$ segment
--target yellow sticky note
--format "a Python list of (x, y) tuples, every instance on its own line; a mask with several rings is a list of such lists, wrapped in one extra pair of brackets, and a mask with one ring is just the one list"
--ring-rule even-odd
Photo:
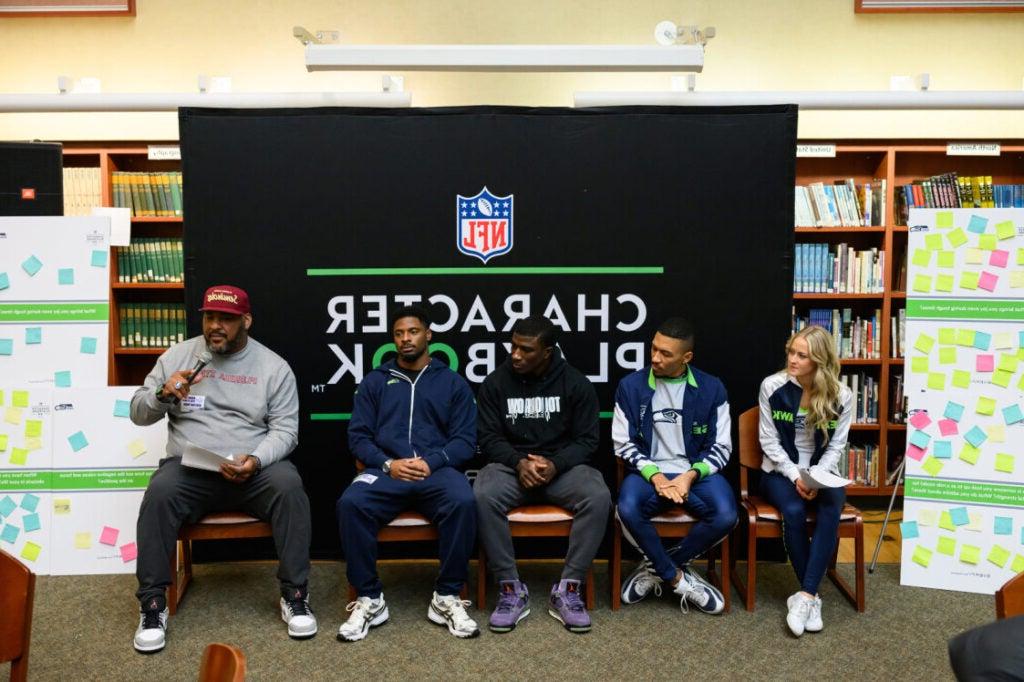
[(29, 419), (25, 421), (25, 428), (24, 433), (25, 437), (37, 437), (41, 436), (42, 430), (42, 420), (35, 420)]
[(939, 528), (955, 532), (956, 526), (952, 522), (950, 514), (946, 511), (942, 511), (940, 515), (939, 524)]
[(955, 280), (953, 275), (945, 274), (938, 274), (935, 281), (935, 287), (936, 291), (945, 292), (953, 292)]
[(6, 451), (8, 446), (8, 434), (0, 434), (0, 452)]
[(992, 384), (1005, 388), (1008, 387), (1012, 377), (1012, 373), (1001, 370), (996, 370), (993, 374), (990, 380)]
[(945, 390), (946, 377), (944, 373), (938, 372), (928, 372), (927, 388), (935, 390)]
[(977, 272), (965, 271), (961, 273), (960, 286), (962, 289), (973, 290), (977, 290), (980, 277)]
[[(912, 259), (912, 263), (916, 266), (926, 268), (930, 266), (931, 255), (932, 251), (919, 248), (914, 250), (914, 253)], [(941, 235), (934, 235), (939, 237), (941, 248)]]
[(16, 390), (12, 392), (12, 404), (14, 407), (27, 408), (29, 405), (29, 392), (24, 390)]
[(932, 251), (943, 249), (943, 243), (942, 236), (940, 233), (938, 233), (925, 235), (925, 248)]
[(954, 387), (961, 388), (969, 388), (971, 376), (969, 371), (963, 370), (954, 370), (952, 374), (952, 378), (951, 382)]
[(964, 442), (958, 458), (974, 466), (976, 464), (980, 456), (981, 450), (968, 443)]
[(74, 536), (74, 547), (77, 549), (90, 549), (92, 545), (91, 532), (76, 532)]
[(997, 237), (993, 234), (982, 234), (978, 236), (978, 248), (988, 251), (996, 250), (997, 246)]
[(937, 551), (941, 554), (951, 556), (955, 556), (956, 539), (946, 536), (939, 536), (937, 543)]
[(14, 447), (11, 452), (10, 459), (10, 464), (14, 465), (25, 466), (29, 452), (27, 449)]
[(938, 333), (938, 342), (943, 345), (950, 345), (956, 343), (955, 336), (957, 331), (953, 328), (939, 328)]
[(1010, 288), (1024, 288), (1024, 270), (1014, 270), (1009, 273), (1009, 284)]
[(22, 410), (15, 407), (10, 407), (5, 410), (5, 422), (14, 425), (20, 425), (22, 420)]
[(1024, 248), (1017, 248), (1017, 254), (1016, 261), (1017, 265), (1024, 265)]
[(966, 563), (975, 564), (979, 563), (981, 550), (980, 547), (969, 545), (961, 545), (960, 561)]
[(71, 500), (66, 498), (59, 498), (53, 500), (53, 510), (55, 515), (63, 515), (70, 514), (71, 510)]
[(996, 235), (1000, 241), (1013, 237), (1018, 233), (1011, 220), (1008, 220), (995, 224)]
[(954, 249), (968, 242), (968, 240), (966, 235), (962, 228), (957, 228), (947, 233), (946, 236), (950, 244)]
[(137, 458), (146, 453), (147, 451), (145, 444), (141, 439), (136, 439), (128, 444), (127, 448), (132, 458)]
[(1011, 569), (1016, 575), (1024, 571), (1024, 555), (1017, 554), (1011, 564)]
[(35, 562), (39, 557), (42, 547), (36, 543), (29, 541), (27, 541), (24, 546), (21, 553), (21, 557), (29, 561)]
[(957, 360), (957, 350), (955, 346), (951, 346), (949, 347), (941, 347), (939, 350), (939, 364), (954, 364)]
[(1010, 551), (1000, 545), (995, 545), (990, 549), (987, 560), (1001, 568), (1005, 566), (1011, 555)]
[(938, 251), (937, 258), (937, 266), (941, 268), (951, 268), (955, 267), (955, 252), (946, 250)]
[(913, 291), (918, 292), (927, 293), (931, 291), (932, 287), (932, 278), (927, 275), (919, 274), (914, 276), (913, 287)]
[(984, 427), (986, 433), (989, 441), (999, 443), (1006, 442), (1006, 426), (1002, 424), (992, 424)]
[(969, 329), (959, 328), (956, 333), (956, 344), (958, 345), (974, 347), (975, 332)]
[(979, 396), (976, 406), (976, 413), (983, 415), (990, 416), (994, 414), (996, 403), (995, 399), (984, 396)]
[(913, 555), (913, 561), (918, 564), (926, 568), (929, 566), (933, 553), (934, 552), (923, 546), (919, 545), (915, 547)]
[(1002, 332), (993, 334), (993, 348), (998, 349), (1004, 349), (1015, 347), (1014, 336), (1011, 332)]
[(25, 438), (24, 448), (30, 452), (37, 450), (42, 449), (43, 446), (42, 439), (37, 437), (32, 438)]
[(915, 373), (925, 373), (929, 372), (929, 364), (927, 356), (915, 356), (911, 358), (911, 371)]
[(1015, 466), (1015, 455), (1004, 453), (997, 453), (995, 457), (995, 470), (1004, 473), (1013, 473)]
[(919, 526), (923, 526), (930, 527), (936, 525), (937, 514), (935, 510), (922, 508), (918, 510), (918, 516), (917, 521)]
[(1019, 363), (1019, 360), (1016, 354), (1007, 354), (1000, 354), (1000, 358), (996, 369), (1013, 373), (1017, 371)]
[(935, 476), (942, 470), (944, 462), (928, 455), (922, 463), (922, 469), (930, 475)]
[(951, 229), (954, 225), (954, 217), (952, 211), (941, 211), (936, 213), (936, 225), (937, 229)]
[(928, 354), (934, 345), (935, 339), (927, 334), (921, 333), (918, 336), (914, 346), (915, 349), (919, 350), (926, 355)]
[(964, 260), (965, 264), (976, 264), (981, 265), (984, 261), (984, 253), (981, 249), (973, 248), (967, 248), (965, 251)]

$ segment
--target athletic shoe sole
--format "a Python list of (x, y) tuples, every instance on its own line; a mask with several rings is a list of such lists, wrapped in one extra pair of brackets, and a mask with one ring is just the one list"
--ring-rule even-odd
[(163, 650), (165, 648), (166, 642), (159, 645), (154, 645), (149, 647), (145, 647), (141, 646), (136, 643), (133, 643), (136, 651), (143, 654), (153, 654)]
[(590, 632), (592, 628), (592, 625), (582, 626), (569, 625), (563, 620), (558, 611), (549, 608), (548, 612), (551, 616), (562, 624), (568, 631), (579, 634)]
[(377, 627), (386, 623), (389, 618), (389, 612), (387, 607), (385, 606), (382, 611), (367, 622), (362, 631), (355, 636), (348, 636), (344, 635), (339, 631), (337, 635), (338, 641), (347, 642), (353, 642), (362, 640), (366, 637), (370, 629)]
[(510, 632), (515, 629), (516, 625), (524, 619), (530, 614), (530, 609), (526, 608), (519, 616), (514, 623), (509, 626), (495, 626), (489, 623), (488, 625), (491, 632), (502, 634)]
[(435, 624), (442, 626), (446, 626), (451, 634), (459, 638), (474, 638), (479, 636), (480, 632), (479, 628), (470, 633), (464, 633), (456, 630), (444, 615), (438, 612), (432, 602), (428, 608), (428, 620)]

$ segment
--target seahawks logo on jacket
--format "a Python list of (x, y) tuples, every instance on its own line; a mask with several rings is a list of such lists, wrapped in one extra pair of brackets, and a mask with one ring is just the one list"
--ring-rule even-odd
[(560, 413), (560, 402), (561, 396), (536, 396), (524, 398), (508, 398), (506, 418), (514, 424), (518, 418), (550, 420), (552, 414)]
[(653, 423), (677, 423), (682, 415), (682, 411), (674, 408), (667, 408), (660, 410), (655, 410), (652, 415)]

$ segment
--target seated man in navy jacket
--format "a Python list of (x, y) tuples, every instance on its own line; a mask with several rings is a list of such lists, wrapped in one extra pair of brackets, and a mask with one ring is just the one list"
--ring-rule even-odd
[(438, 529), (441, 567), (427, 615), (432, 622), (445, 626), (458, 638), (479, 636), (478, 626), (468, 615), (459, 595), (468, 575), (468, 565), (476, 535), (477, 520), (474, 494), (465, 476), (460, 470), (474, 455), (476, 436), (476, 406), (466, 380), (427, 353), (432, 331), (427, 313), (417, 306), (400, 308), (392, 317), (392, 333), (398, 356), (367, 373), (358, 388), (348, 432), (349, 449), (367, 468), (352, 481), (337, 503), (337, 515), (349, 582), (357, 590), (357, 599), (346, 607), (352, 613), (338, 631), (338, 640), (355, 641), (364, 638), (370, 629), (387, 621), (389, 615), (376, 569), (378, 530), (410, 507), (427, 516)]

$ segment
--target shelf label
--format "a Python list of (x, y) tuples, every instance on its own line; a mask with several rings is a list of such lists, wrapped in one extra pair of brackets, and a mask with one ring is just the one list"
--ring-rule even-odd
[(796, 154), (797, 158), (834, 158), (836, 155), (836, 146), (833, 142), (828, 144), (798, 144)]
[(946, 152), (947, 156), (1000, 156), (1001, 150), (1001, 143), (947, 143)]
[(148, 160), (181, 160), (180, 146), (172, 146), (148, 145)]

